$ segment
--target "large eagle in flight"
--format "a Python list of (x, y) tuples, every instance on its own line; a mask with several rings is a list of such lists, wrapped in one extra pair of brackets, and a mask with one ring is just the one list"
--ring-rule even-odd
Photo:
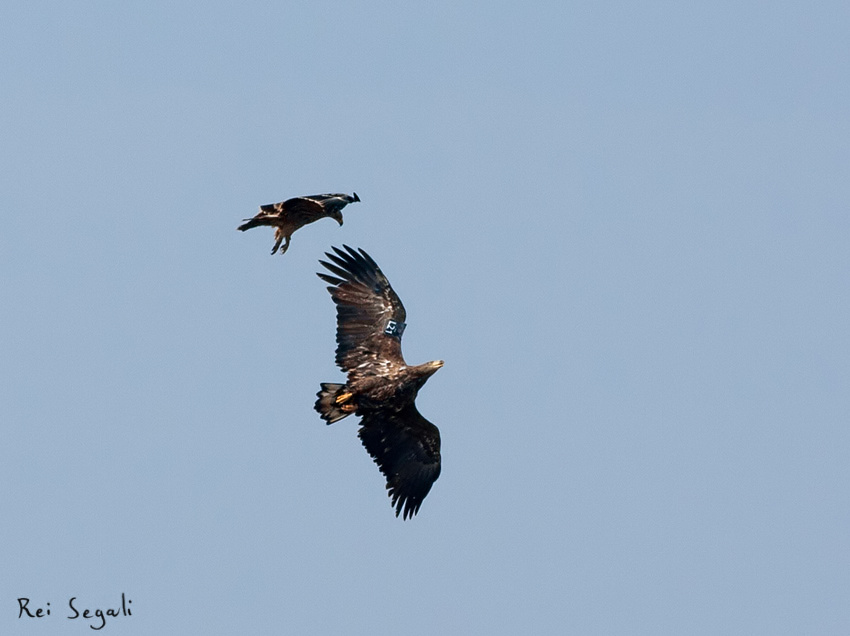
[(271, 254), (275, 254), (285, 238), (285, 242), (280, 250), (281, 255), (285, 253), (289, 247), (291, 235), (301, 227), (325, 217), (333, 218), (341, 225), (343, 224), (342, 209), (350, 203), (361, 201), (357, 194), (350, 195), (342, 194), (323, 194), (292, 198), (282, 202), (260, 206), (258, 214), (250, 219), (246, 219), (237, 229), (243, 231), (260, 226), (270, 226), (275, 227), (275, 241)]
[(348, 375), (346, 384), (322, 383), (315, 408), (328, 425), (352, 414), (361, 416), (359, 436), (364, 446), (386, 478), (388, 491), (397, 516), (403, 511), (403, 519), (413, 518), (441, 471), (440, 437), (438, 428), (421, 415), (415, 405), (416, 394), (434, 372), (444, 365), (440, 360), (409, 367), (402, 357), (401, 338), (405, 325), (406, 313), (401, 301), (376, 263), (365, 251), (344, 246), (345, 250), (333, 247), (334, 253), (325, 253), (330, 262), (319, 261), (333, 275), (318, 273), (320, 278), (330, 284), (328, 288), (337, 307), (337, 336), (336, 363)]

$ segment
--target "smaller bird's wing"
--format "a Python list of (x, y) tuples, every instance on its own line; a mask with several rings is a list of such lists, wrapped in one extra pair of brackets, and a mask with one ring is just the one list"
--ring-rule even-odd
[(355, 191), (354, 195), (349, 195), (342, 193), (334, 193), (311, 195), (302, 198), (311, 200), (321, 205), (324, 210), (326, 215), (331, 215), (340, 211), (350, 203), (361, 201)]
[(401, 513), (404, 519), (411, 518), (417, 513), (424, 499), (441, 473), (440, 436), (438, 428), (419, 413), (413, 403), (398, 412), (385, 409), (368, 411), (363, 415), (359, 436), (364, 446), (386, 478), (388, 493), (397, 516)]
[[(325, 205), (329, 203), (333, 203), (335, 200), (344, 205), (354, 201), (354, 197), (343, 193), (326, 193), (324, 194), (308, 195), (301, 198), (309, 199), (321, 204)], [(355, 200), (359, 201), (359, 197)]]
[(356, 251), (345, 245), (345, 251), (335, 247), (332, 253), (325, 253), (330, 262), (319, 262), (334, 275), (318, 273), (319, 277), (331, 285), (328, 289), (337, 307), (337, 339), (336, 362), (350, 377), (386, 374), (388, 367), (404, 364), (401, 349), (401, 339), (406, 313), (401, 301), (373, 259), (363, 250)]
[(310, 197), (295, 197), (279, 203), (269, 204), (260, 206), (260, 214), (270, 216), (278, 216), (293, 224), (296, 228), (308, 224), (326, 216), (325, 209), (319, 201), (314, 200)]

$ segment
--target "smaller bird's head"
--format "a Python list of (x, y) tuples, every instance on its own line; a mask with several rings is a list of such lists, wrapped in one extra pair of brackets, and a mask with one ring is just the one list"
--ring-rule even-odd
[(353, 192), (353, 196), (351, 202), (359, 202), (361, 201), (359, 197), (356, 192)]

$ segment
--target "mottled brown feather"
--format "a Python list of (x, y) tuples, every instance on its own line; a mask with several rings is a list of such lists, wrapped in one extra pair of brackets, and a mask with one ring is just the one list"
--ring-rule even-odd
[(406, 313), (401, 301), (378, 266), (363, 250), (356, 251), (345, 245), (345, 251), (333, 247), (334, 253), (326, 253), (327, 258), (334, 262), (320, 261), (323, 266), (337, 276), (332, 277), (322, 273), (317, 274), (332, 285), (328, 289), (337, 307), (337, 339), (336, 362), (343, 371), (356, 376), (385, 374), (387, 365), (394, 367), (405, 364), (401, 351), (401, 336), (387, 336), (384, 331), (388, 321), (392, 320), (403, 323), (406, 319)]

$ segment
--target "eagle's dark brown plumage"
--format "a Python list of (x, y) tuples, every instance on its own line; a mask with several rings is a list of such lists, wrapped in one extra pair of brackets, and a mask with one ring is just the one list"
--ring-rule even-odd
[(257, 215), (247, 220), (236, 229), (243, 231), (260, 226), (275, 226), (275, 243), (271, 253), (275, 255), (285, 238), (285, 242), (280, 251), (281, 255), (286, 252), (290, 243), (290, 237), (298, 229), (305, 225), (326, 217), (330, 217), (336, 220), (341, 227), (343, 223), (342, 210), (347, 204), (360, 201), (357, 194), (353, 192), (352, 196), (345, 194), (323, 194), (292, 198), (279, 203), (262, 205)]
[(444, 364), (441, 360), (408, 367), (401, 354), (401, 338), (407, 316), (402, 303), (373, 259), (364, 251), (344, 246), (345, 250), (333, 248), (334, 253), (325, 253), (330, 262), (319, 261), (332, 275), (318, 273), (319, 277), (331, 285), (328, 289), (337, 307), (337, 337), (336, 364), (348, 374), (346, 384), (322, 383), (315, 408), (329, 425), (353, 413), (362, 417), (359, 438), (387, 479), (387, 488), (397, 515), (403, 512), (403, 519), (415, 516), (441, 470), (440, 441), (439, 430), (419, 413), (414, 403), (417, 393), (431, 375)]

